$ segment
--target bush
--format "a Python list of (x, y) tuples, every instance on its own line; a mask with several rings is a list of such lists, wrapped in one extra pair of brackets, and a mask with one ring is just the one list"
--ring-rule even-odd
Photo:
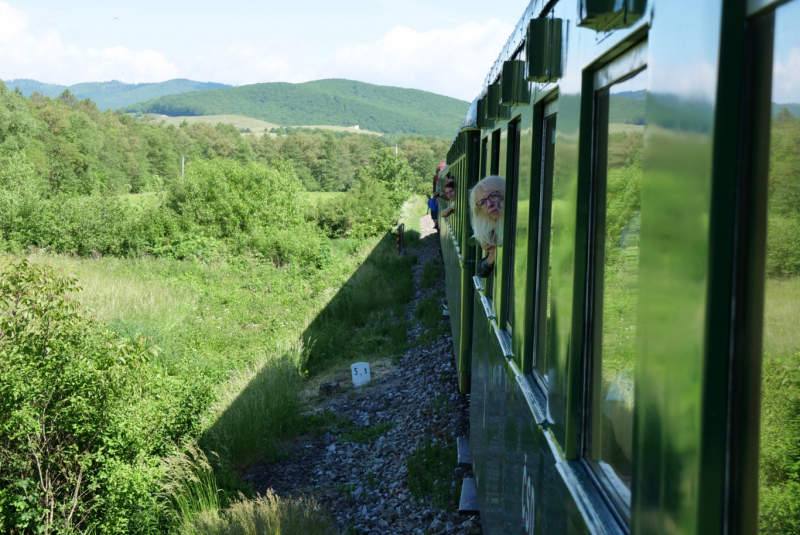
[(385, 186), (380, 181), (361, 180), (356, 187), (340, 197), (335, 198), (321, 204), (314, 216), (319, 225), (331, 238), (342, 237), (364, 238), (378, 236), (391, 230), (397, 222), (399, 208)]
[(800, 353), (783, 363), (767, 354), (764, 359), (763, 371), (762, 416), (759, 501), (760, 511), (760, 534), (800, 534), (800, 440)]
[(294, 173), (286, 164), (276, 161), (273, 166), (255, 163), (240, 163), (234, 160), (217, 159), (209, 161), (197, 161), (188, 165), (185, 180), (172, 186), (167, 197), (166, 206), (184, 220), (187, 228), (201, 227), (203, 233), (219, 238), (231, 237), (241, 232), (247, 233), (262, 227), (293, 227), (303, 222), (305, 211), (305, 203), (301, 186)]
[(247, 244), (249, 248), (259, 253), (277, 265), (282, 265), (295, 261), (301, 264), (322, 268), (330, 264), (332, 260), (329, 240), (312, 224), (304, 224), (287, 228), (275, 226), (258, 228), (250, 237)]
[(306, 207), (301, 191), (292, 171), (279, 162), (275, 168), (253, 163), (244, 164), (231, 160), (200, 161), (190, 165), (186, 181), (173, 187), (165, 198), (139, 206), (133, 205), (116, 196), (93, 196), (44, 198), (33, 177), (33, 170), (20, 156), (0, 161), (8, 165), (0, 169), (0, 242), (5, 242), (2, 248), (18, 252), (29, 245), (56, 252), (88, 256), (93, 255), (134, 256), (149, 254), (180, 259), (200, 258), (206, 260), (251, 250), (278, 265), (294, 262), (307, 266), (323, 267), (331, 263), (330, 242), (316, 225), (305, 221)]
[(124, 533), (129, 531), (131, 519), (138, 515), (156, 519), (151, 498), (154, 472), (146, 470), (138, 473), (128, 467), (138, 460), (119, 458), (115, 453), (125, 449), (112, 415), (122, 403), (129, 371), (143, 362), (148, 351), (144, 341), (134, 344), (118, 339), (81, 311), (73, 295), (79, 288), (74, 278), (55, 272), (52, 268), (33, 265), (24, 260), (5, 264), (0, 271), (0, 525), (8, 533), (43, 531), (98, 530), (108, 533)]
[(794, 275), (800, 275), (800, 242), (798, 238), (800, 234), (800, 216), (793, 214), (787, 217), (775, 215), (771, 216), (768, 222), (767, 269), (768, 276), (779, 276), (784, 277)]

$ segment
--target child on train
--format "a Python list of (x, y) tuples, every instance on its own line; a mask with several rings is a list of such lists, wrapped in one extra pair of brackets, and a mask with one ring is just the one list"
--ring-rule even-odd
[[(448, 175), (446, 183), (444, 187), (444, 198), (452, 202), (455, 200), (455, 183), (452, 177)], [(453, 214), (456, 205), (452, 204), (440, 213), (441, 217), (446, 218)]]

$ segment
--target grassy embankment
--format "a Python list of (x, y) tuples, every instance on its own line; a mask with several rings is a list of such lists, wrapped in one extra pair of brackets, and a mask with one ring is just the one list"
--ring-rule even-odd
[[(163, 399), (162, 408), (169, 411), (185, 410), (204, 449), (220, 456), (215, 462), (216, 476), (202, 468), (204, 455), (174, 454), (167, 462), (169, 471), (182, 465), (205, 474), (205, 491), (179, 477), (171, 490), (183, 531), (195, 530), (189, 525), (233, 522), (237, 515), (277, 507), (274, 501), (244, 502), (221, 514), (226, 499), (213, 496), (213, 489), (246, 490), (237, 483), (234, 472), (254, 462), (270, 459), (279, 441), (304, 430), (302, 389), (313, 389), (320, 378), (359, 360), (368, 360), (378, 367), (400, 355), (407, 348), (404, 304), (412, 297), (411, 266), (415, 260), (412, 254), (398, 259), (393, 235), (363, 240), (332, 239), (332, 264), (318, 271), (289, 266), (280, 268), (241, 258), (208, 262), (145, 258), (123, 259), (108, 257), (91, 259), (37, 253), (29, 257), (32, 262), (54, 265), (76, 275), (83, 289), (77, 299), (115, 332), (131, 339), (142, 334), (158, 347), (158, 355), (150, 361), (145, 380), (152, 381), (146, 390), (157, 398), (169, 392), (161, 383), (179, 384), (187, 394), (183, 400)], [(416, 207), (406, 206), (405, 217), (411, 230), (407, 242), (413, 250), (418, 216), (424, 205), (418, 198)], [(159, 402), (151, 398), (131, 411), (140, 411), (143, 419), (158, 413)], [(278, 508), (288, 515), (296, 504), (288, 503)], [(166, 415), (158, 426), (172, 424)]]

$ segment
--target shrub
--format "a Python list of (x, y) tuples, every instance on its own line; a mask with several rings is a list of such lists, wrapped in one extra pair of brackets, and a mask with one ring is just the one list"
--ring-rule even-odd
[(800, 354), (781, 362), (767, 354), (764, 359), (763, 371), (762, 416), (759, 501), (760, 513), (760, 534), (800, 534), (800, 528), (800, 434)]
[[(129, 531), (131, 518), (145, 509), (157, 516), (147, 504), (152, 480), (127, 470), (124, 465), (137, 460), (116, 458), (115, 451), (121, 449), (111, 415), (122, 400), (129, 368), (140, 365), (149, 350), (143, 342), (132, 344), (114, 337), (81, 311), (73, 295), (79, 288), (74, 278), (55, 272), (51, 267), (32, 265), (24, 261), (6, 263), (0, 270), (0, 507), (0, 524), (4, 532), (59, 531), (101, 529), (108, 533)], [(145, 491), (132, 492), (131, 487)]]
[(321, 204), (314, 216), (320, 227), (331, 237), (346, 237), (363, 238), (377, 236), (391, 230), (397, 222), (399, 208), (392, 199), (386, 187), (380, 181), (361, 180), (355, 189), (349, 190), (346, 194)]
[(186, 222), (186, 228), (200, 227), (205, 234), (220, 238), (232, 237), (241, 231), (247, 233), (261, 227), (291, 227), (299, 224), (303, 221), (305, 210), (302, 187), (293, 171), (284, 163), (277, 161), (271, 166), (257, 163), (240, 163), (234, 160), (217, 159), (208, 161), (197, 161), (188, 165), (185, 180), (173, 185), (168, 193), (166, 205)]
[(247, 243), (249, 248), (256, 251), (277, 265), (282, 265), (295, 261), (301, 264), (322, 268), (330, 264), (332, 260), (329, 240), (312, 224), (302, 224), (287, 228), (278, 226), (264, 227), (255, 230), (249, 238)]
[(797, 238), (800, 234), (800, 216), (793, 214), (789, 216), (772, 215), (768, 222), (767, 269), (768, 276), (783, 276), (800, 275), (800, 242)]

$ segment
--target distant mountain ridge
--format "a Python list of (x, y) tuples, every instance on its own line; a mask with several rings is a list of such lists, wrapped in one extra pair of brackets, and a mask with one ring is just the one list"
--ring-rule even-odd
[(230, 85), (210, 82), (200, 82), (184, 79), (175, 79), (157, 83), (128, 84), (114, 80), (106, 82), (92, 82), (75, 84), (70, 86), (44, 83), (29, 79), (14, 79), (5, 82), (9, 89), (19, 88), (25, 97), (29, 97), (32, 93), (37, 92), (54, 99), (67, 89), (77, 98), (82, 100), (88, 98), (92, 100), (101, 110), (112, 109), (119, 109), (140, 102), (155, 99), (163, 96), (179, 94), (189, 92), (231, 87)]
[(125, 111), (133, 113), (147, 113), (171, 116), (240, 115), (283, 125), (303, 126), (307, 125), (358, 126), (363, 129), (390, 134), (408, 134), (431, 135), (448, 138), (455, 134), (468, 107), (469, 102), (420, 90), (376, 85), (344, 79), (327, 79), (295, 84), (280, 82), (266, 83), (172, 95), (128, 106)]

